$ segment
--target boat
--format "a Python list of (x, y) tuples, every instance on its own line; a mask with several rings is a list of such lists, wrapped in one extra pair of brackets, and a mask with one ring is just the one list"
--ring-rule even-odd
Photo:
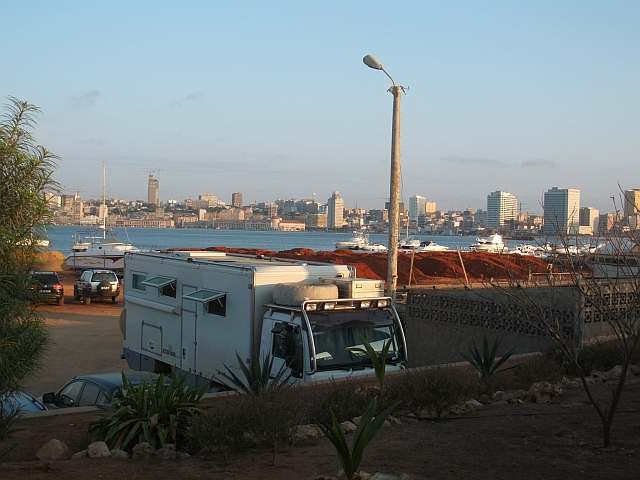
[(367, 243), (360, 247), (360, 249), (368, 252), (385, 252), (387, 251), (387, 247), (385, 245), (377, 243)]
[(430, 241), (422, 241), (419, 246), (415, 248), (416, 253), (423, 252), (445, 251), (449, 251), (449, 247), (437, 244), (436, 242)]
[(477, 237), (476, 240), (477, 243), (471, 245), (470, 248), (472, 251), (481, 252), (497, 253), (501, 253), (505, 250), (505, 245), (502, 239), (501, 235), (496, 234), (486, 237)]
[(75, 270), (84, 270), (98, 268), (120, 271), (124, 271), (124, 257), (126, 253), (141, 251), (129, 243), (122, 242), (117, 239), (113, 230), (106, 228), (106, 200), (105, 175), (105, 168), (103, 163), (103, 222), (101, 226), (76, 232), (70, 254), (65, 258), (65, 263), (68, 268)]
[(518, 255), (529, 256), (534, 256), (538, 258), (546, 258), (548, 255), (546, 247), (539, 246), (528, 244), (522, 244), (514, 247), (506, 251), (505, 253)]
[(368, 244), (368, 239), (367, 235), (363, 232), (355, 231), (350, 239), (346, 241), (339, 241), (333, 242), (336, 249), (346, 249), (355, 250), (360, 249), (366, 244)]
[(405, 238), (399, 241), (398, 246), (398, 250), (401, 252), (411, 252), (416, 250), (421, 244), (420, 240), (412, 237), (406, 236)]

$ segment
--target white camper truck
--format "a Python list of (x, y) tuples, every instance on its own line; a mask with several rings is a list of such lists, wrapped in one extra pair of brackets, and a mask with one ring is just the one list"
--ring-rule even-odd
[(225, 378), (218, 373), (229, 368), (243, 379), (236, 352), (248, 366), (257, 353), (263, 360), (268, 353), (274, 360), (274, 374), (285, 364), (293, 381), (311, 381), (373, 372), (371, 360), (365, 355), (350, 351), (348, 347), (363, 346), (361, 335), (379, 352), (386, 341), (393, 337), (386, 361), (388, 371), (404, 368), (406, 361), (406, 342), (399, 317), (389, 298), (383, 296), (383, 281), (357, 278), (354, 268), (342, 265), (213, 252), (184, 252), (139, 252), (128, 254), (125, 263), (125, 297), (121, 326), (124, 338), (124, 355), (131, 369), (155, 372), (181, 371), (190, 373), (193, 383), (209, 382), (212, 390), (224, 386)]

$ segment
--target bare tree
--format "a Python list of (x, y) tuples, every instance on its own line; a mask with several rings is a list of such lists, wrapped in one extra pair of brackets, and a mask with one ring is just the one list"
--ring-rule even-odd
[[(548, 253), (549, 271), (543, 275), (533, 275), (526, 281), (512, 277), (506, 283), (490, 282), (495, 301), (503, 303), (507, 316), (515, 317), (548, 336), (576, 370), (586, 393), (602, 422), (604, 447), (611, 445), (611, 428), (620, 399), (623, 393), (627, 374), (633, 354), (637, 350), (640, 336), (640, 284), (638, 273), (640, 250), (637, 230), (633, 226), (620, 227), (613, 230), (600, 232), (593, 236), (593, 244), (581, 245), (582, 236), (567, 233), (559, 226), (557, 239)], [(621, 363), (620, 376), (612, 383), (609, 400), (596, 397), (592, 383), (587, 380), (591, 372), (583, 371), (580, 360), (582, 348), (588, 339), (599, 338), (613, 341), (620, 351)]]

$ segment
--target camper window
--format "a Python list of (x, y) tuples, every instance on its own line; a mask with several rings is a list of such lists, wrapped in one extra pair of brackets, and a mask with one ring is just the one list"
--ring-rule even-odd
[(141, 282), (141, 285), (156, 287), (158, 288), (158, 291), (161, 296), (176, 297), (176, 279), (169, 278), (165, 277), (158, 276)]
[(206, 313), (221, 316), (226, 316), (226, 295), (223, 295), (212, 300), (206, 303)]
[(146, 280), (146, 275), (140, 274), (135, 274), (135, 272), (132, 276), (132, 288), (137, 290), (146, 291), (146, 287), (147, 286), (142, 283)]
[(187, 294), (182, 297), (183, 298), (203, 303), (205, 313), (221, 316), (226, 316), (226, 294), (227, 293), (209, 290), (199, 290)]

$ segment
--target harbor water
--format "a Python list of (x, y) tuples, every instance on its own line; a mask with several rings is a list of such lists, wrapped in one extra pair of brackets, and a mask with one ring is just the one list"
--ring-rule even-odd
[[(330, 251), (335, 249), (334, 242), (350, 240), (352, 233), (314, 232), (287, 232), (265, 231), (199, 229), (172, 229), (128, 228), (115, 230), (115, 234), (119, 241), (131, 244), (141, 249), (198, 248), (221, 246), (231, 248), (248, 248), (280, 251), (298, 248), (306, 248), (316, 251)], [(76, 233), (87, 228), (74, 226), (57, 226), (46, 229), (51, 243), (49, 248), (66, 254), (70, 252)], [(462, 250), (468, 250), (470, 245), (477, 242), (475, 236), (439, 236), (418, 235), (413, 237), (422, 241), (432, 241), (455, 250), (458, 245)], [(369, 234), (369, 242), (388, 245), (388, 234)], [(524, 243), (532, 243), (536, 242), (505, 241), (507, 249)]]

